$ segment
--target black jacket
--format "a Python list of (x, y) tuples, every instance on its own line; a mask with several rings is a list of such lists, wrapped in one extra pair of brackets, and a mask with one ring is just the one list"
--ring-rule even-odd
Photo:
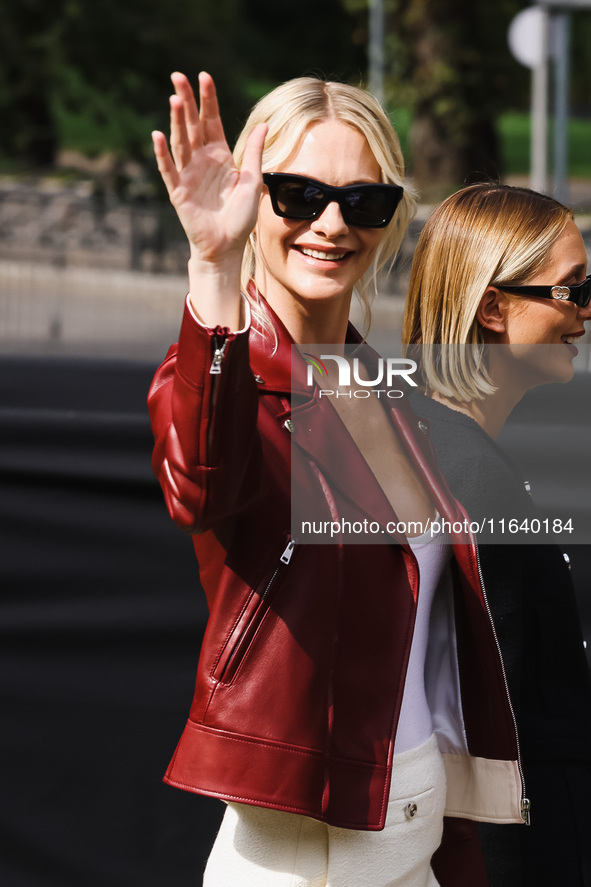
[[(518, 723), (527, 794), (532, 802), (531, 827), (515, 829), (508, 826), (481, 826), (481, 833), (491, 887), (563, 887), (591, 887), (591, 682), (585, 654), (578, 610), (569, 568), (558, 545), (545, 544), (514, 544), (491, 544), (485, 533), (479, 546), (482, 571), (503, 655)], [(500, 516), (519, 518), (536, 516), (536, 508), (518, 472), (501, 448), (470, 418), (420, 394), (412, 394), (414, 412), (426, 419), (439, 464), (452, 490), (474, 521), (483, 522), (486, 531)]]

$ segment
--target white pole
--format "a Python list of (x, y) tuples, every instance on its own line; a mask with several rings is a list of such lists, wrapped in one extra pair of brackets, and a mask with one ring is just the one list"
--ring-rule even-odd
[(568, 201), (568, 138), (569, 78), (570, 26), (570, 13), (562, 12), (553, 18), (555, 77), (555, 109), (554, 132), (554, 195), (558, 201), (564, 202)]
[(548, 191), (547, 170), (547, 162), (548, 72), (548, 49), (549, 15), (547, 9), (541, 7), (541, 31), (542, 49), (540, 61), (533, 67), (532, 76), (532, 106), (531, 115), (532, 119), (531, 138), (531, 171), (530, 182), (533, 189), (544, 193)]
[(383, 0), (370, 0), (369, 5), (369, 91), (384, 105), (384, 8)]

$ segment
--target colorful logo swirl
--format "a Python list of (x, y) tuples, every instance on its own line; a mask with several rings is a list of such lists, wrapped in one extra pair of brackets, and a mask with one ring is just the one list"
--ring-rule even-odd
[(306, 363), (317, 370), (321, 377), (329, 375), (327, 369), (324, 363), (316, 356), (306, 352), (302, 352), (302, 356), (304, 357)]

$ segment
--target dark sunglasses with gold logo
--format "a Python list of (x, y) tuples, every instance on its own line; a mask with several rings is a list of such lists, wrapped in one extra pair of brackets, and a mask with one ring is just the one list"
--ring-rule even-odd
[(494, 285), (499, 289), (512, 294), (566, 301), (570, 301), (582, 308), (587, 307), (591, 300), (591, 274), (580, 284), (566, 286), (564, 285), (547, 286), (529, 285), (514, 286), (510, 284), (499, 283)]

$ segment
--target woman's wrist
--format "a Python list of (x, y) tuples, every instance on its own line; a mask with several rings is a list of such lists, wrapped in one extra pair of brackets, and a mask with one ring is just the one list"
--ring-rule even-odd
[(191, 307), (195, 315), (205, 326), (212, 327), (221, 326), (233, 330), (241, 329), (242, 319), (240, 288), (241, 262), (243, 256), (236, 254), (236, 256), (228, 256), (220, 261), (208, 261), (192, 255), (188, 262), (189, 280), (189, 296)]
[[(244, 293), (241, 293), (241, 323), (239, 329), (230, 329), (231, 333), (238, 335), (246, 333), (250, 327), (251, 321), (251, 311), (250, 304)], [(186, 298), (187, 307), (191, 315), (197, 324), (202, 327), (208, 329), (215, 329), (215, 327), (208, 327), (201, 319), (194, 310), (191, 300), (191, 294), (189, 293)]]

